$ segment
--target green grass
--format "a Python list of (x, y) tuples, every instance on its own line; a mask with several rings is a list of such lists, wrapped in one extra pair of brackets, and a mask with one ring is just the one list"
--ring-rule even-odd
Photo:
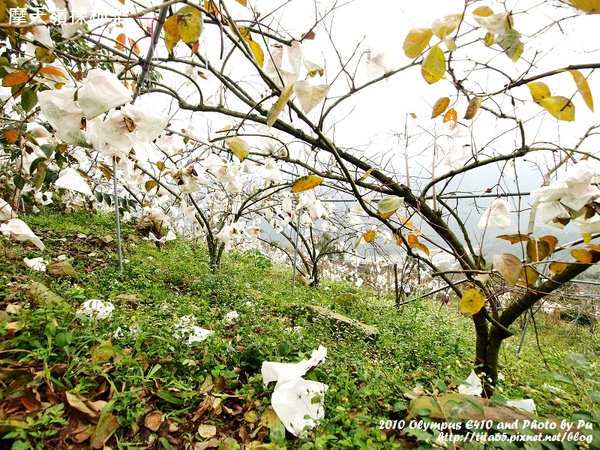
[[(108, 444), (113, 448), (192, 448), (193, 443), (210, 439), (199, 436), (199, 425), (213, 425), (223, 448), (240, 448), (241, 443), (265, 443), (275, 448), (390, 448), (407, 446), (406, 436), (379, 430), (380, 421), (404, 418), (409, 403), (405, 394), (420, 385), (425, 392), (437, 392), (440, 386), (453, 391), (469, 374), (474, 353), (472, 321), (460, 314), (456, 306), (440, 308), (438, 301), (422, 300), (406, 305), (400, 313), (393, 305), (393, 299), (346, 284), (325, 282), (317, 289), (297, 285), (293, 295), (290, 269), (272, 265), (260, 254), (227, 254), (217, 274), (210, 273), (207, 253), (201, 243), (178, 239), (161, 247), (139, 238), (132, 224), (123, 224), (125, 266), (122, 274), (118, 271), (115, 240), (106, 246), (97, 239), (114, 233), (114, 221), (108, 216), (79, 212), (70, 215), (48, 214), (24, 218), (48, 246), (43, 255), (48, 261), (65, 254), (79, 274), (79, 279), (57, 278), (27, 269), (21, 258), (41, 255), (33, 247), (0, 237), (0, 365), (10, 369), (0, 374), (0, 434), (12, 431), (12, 439), (0, 440), (0, 447), (27, 448), (90, 448), (89, 436), (78, 444), (73, 429), (110, 429)], [(516, 336), (506, 341), (502, 353), (499, 393), (506, 398), (534, 398), (540, 414), (564, 419), (595, 407), (587, 394), (597, 390), (600, 337), (581, 327), (577, 335), (566, 341), (569, 324), (554, 324), (539, 316), (536, 322), (543, 358), (531, 326), (520, 354), (516, 354), (521, 332), (516, 326)], [(325, 420), (305, 439), (295, 438), (269, 420), (272, 386), (264, 387), (260, 370), (263, 361), (295, 362), (308, 357), (320, 344), (328, 348), (328, 359), (306, 376), (330, 386), (325, 398)], [(373, 343), (354, 330), (341, 328), (308, 312), (307, 304), (321, 305), (378, 328), (380, 334)], [(111, 301), (115, 307), (112, 317), (95, 322), (75, 314), (80, 304), (91, 298)], [(212, 338), (192, 345), (176, 337), (175, 324), (183, 317), (192, 317), (193, 324), (213, 331)], [(32, 280), (47, 285), (61, 300), (45, 301), (27, 291)], [(564, 366), (564, 357), (574, 351), (588, 356), (586, 368)], [(544, 375), (544, 371), (572, 375), (581, 382), (574, 386)], [(99, 405), (101, 412), (82, 413), (80, 404), (66, 398), (66, 392), (89, 405)], [(223, 318), (233, 309), (240, 315), (237, 323), (225, 324)], [(351, 302), (335, 302), (340, 294), (356, 293)], [(149, 425), (152, 413), (162, 418), (157, 429)], [(18, 315), (4, 312), (11, 305), (20, 305)], [(59, 412), (47, 409), (47, 404), (66, 406)], [(113, 337), (119, 327), (122, 335)]]

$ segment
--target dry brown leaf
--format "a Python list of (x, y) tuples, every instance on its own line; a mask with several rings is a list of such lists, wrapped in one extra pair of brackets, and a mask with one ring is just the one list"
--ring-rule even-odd
[(473, 119), (480, 107), (483, 99), (482, 97), (476, 96), (470, 100), (469, 104), (466, 111), (464, 118), (465, 120), (469, 120)]
[(93, 449), (101, 449), (108, 440), (120, 426), (116, 416), (111, 413), (107, 413), (102, 419), (92, 434), (92, 438), (90, 444)]
[(144, 419), (144, 423), (145, 427), (146, 427), (152, 431), (156, 432), (159, 428), (162, 423), (163, 416), (161, 412), (157, 410), (155, 410), (146, 415)]
[(515, 244), (515, 243), (523, 241), (527, 241), (529, 240), (529, 236), (524, 234), (513, 234), (511, 235), (500, 235), (496, 237), (499, 239), (508, 240), (511, 244)]

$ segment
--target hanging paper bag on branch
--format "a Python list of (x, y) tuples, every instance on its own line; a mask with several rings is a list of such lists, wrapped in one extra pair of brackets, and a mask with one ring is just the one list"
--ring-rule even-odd
[(84, 114), (87, 119), (91, 119), (116, 107), (124, 105), (132, 100), (131, 92), (123, 85), (116, 75), (100, 69), (92, 69), (88, 73), (83, 86), (79, 89), (78, 96), (78, 103)]
[(158, 113), (147, 108), (143, 108), (132, 105), (127, 105), (120, 110), (129, 129), (136, 132), (136, 142), (141, 143), (149, 143), (156, 139), (164, 130), (168, 126), (169, 116), (163, 113)]
[(58, 90), (49, 90), (38, 92), (38, 100), (42, 111), (47, 120), (54, 129), (58, 137), (65, 143), (82, 146), (89, 146), (85, 135), (82, 130), (82, 120), (84, 117), (84, 113), (74, 100), (76, 93), (76, 88), (65, 88)]

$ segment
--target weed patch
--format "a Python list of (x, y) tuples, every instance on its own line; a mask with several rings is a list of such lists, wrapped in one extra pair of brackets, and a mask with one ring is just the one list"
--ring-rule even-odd
[[(276, 448), (429, 448), (426, 437), (380, 426), (383, 422), (406, 419), (411, 397), (420, 393), (455, 392), (472, 368), (473, 324), (453, 307), (440, 309), (438, 302), (423, 300), (406, 305), (399, 313), (392, 298), (381, 298), (368, 289), (324, 281), (319, 288), (297, 287), (292, 295), (290, 270), (270, 263), (263, 255), (234, 253), (224, 258), (220, 271), (211, 274), (207, 252), (194, 243), (178, 240), (160, 246), (133, 236), (125, 241), (125, 271), (117, 271), (113, 243), (99, 244), (113, 229), (108, 217), (76, 213), (68, 217), (48, 215), (29, 218), (49, 247), (43, 256), (48, 260), (66, 256), (78, 273), (77, 279), (33, 271), (23, 263), (22, 257), (39, 255), (26, 245), (14, 244), (0, 237), (0, 356), (2, 363), (0, 370), (0, 448), (147, 448), (237, 448), (266, 445)], [(536, 322), (540, 348), (531, 329), (519, 354), (517, 337), (507, 340), (502, 350), (500, 396), (507, 399), (533, 398), (540, 414), (560, 418), (580, 418), (597, 423), (599, 337), (582, 327), (572, 339), (565, 339), (570, 324), (549, 322), (540, 317)], [(308, 357), (320, 344), (328, 348), (327, 361), (307, 374), (305, 379), (326, 383), (325, 419), (303, 439), (286, 433), (269, 403), (273, 388), (264, 386), (260, 370), (264, 361), (295, 362)], [(309, 313), (307, 305), (319, 306), (378, 329), (377, 338), (369, 340), (351, 328), (337, 326), (333, 320)], [(113, 303), (114, 309), (108, 318), (93, 318), (77, 312), (89, 298)], [(193, 326), (210, 332), (206, 340), (191, 340)], [(576, 350), (584, 359), (566, 360)], [(125, 224), (126, 233), (136, 233)]]

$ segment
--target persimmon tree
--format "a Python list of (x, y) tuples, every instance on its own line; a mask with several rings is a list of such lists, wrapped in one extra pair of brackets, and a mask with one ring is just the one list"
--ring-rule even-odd
[[(347, 228), (344, 224), (339, 222), (340, 217), (327, 211), (321, 202), (316, 200), (313, 194), (305, 196), (294, 204), (291, 197), (286, 197), (281, 203), (281, 208), (276, 208), (276, 212), (268, 211), (267, 215), (279, 239), (269, 239), (268, 235), (260, 239), (268, 246), (281, 252), (285, 255), (285, 262), (291, 265), (296, 264), (296, 268), (307, 284), (314, 287), (318, 286), (326, 269), (327, 262), (332, 260), (336, 261), (343, 260), (346, 254), (351, 254), (353, 230)], [(319, 221), (324, 217), (328, 217), (327, 221)], [(312, 202), (309, 208), (307, 202)]]
[[(597, 127), (592, 114), (579, 112), (593, 108), (594, 71), (599, 67), (583, 26), (600, 8), (598, 1), (543, 2), (517, 1), (443, 2), (456, 10), (446, 16), (418, 17), (425, 22), (402, 30), (402, 54), (386, 54), (356, 38), (356, 26), (347, 27), (346, 10), (367, 14), (370, 5), (359, 2), (304, 5), (267, 9), (267, 3), (241, 0), (206, 1), (196, 5), (173, 1), (146, 8), (124, 4), (119, 15), (87, 23), (3, 24), (2, 86), (9, 89), (4, 107), (3, 138), (13, 151), (2, 167), (4, 190), (13, 209), (27, 184), (34, 193), (60, 179), (58, 168), (85, 166), (81, 174), (98, 181), (111, 176), (110, 167), (130, 168), (120, 185), (143, 204), (158, 206), (167, 195), (183, 216), (191, 214), (203, 225), (214, 264), (232, 237), (240, 233), (242, 216), (251, 221), (253, 214), (280, 214), (277, 204), (289, 191), (313, 191), (315, 198), (335, 192), (342, 199), (354, 198), (363, 217), (356, 219), (355, 212), (336, 211), (341, 221), (359, 220), (365, 224), (359, 238), (367, 242), (389, 241), (426, 265), (461, 297), (461, 310), (472, 317), (476, 336), (475, 365), (491, 395), (498, 378), (498, 356), (501, 343), (512, 334), (509, 327), (537, 302), (600, 260), (593, 234), (600, 230), (600, 190), (595, 184)], [(92, 67), (115, 73), (137, 104), (168, 116), (169, 125), (157, 141), (149, 132), (119, 147), (113, 138), (129, 138), (144, 129), (144, 114), (123, 103), (101, 112), (100, 120), (83, 113), (79, 124), (52, 123), (52, 114), (40, 99), (57, 98), (69, 88), (65, 109), (82, 106), (82, 91)], [(53, 127), (49, 149), (26, 126), (35, 119), (45, 124), (41, 109)], [(367, 136), (384, 116), (398, 116), (388, 134), (404, 138), (393, 141)], [(579, 226), (581, 245), (567, 248), (560, 233), (540, 225), (559, 228)], [(513, 300), (502, 310), (497, 309), (497, 297), (514, 288)], [(51, 3), (31, 5), (50, 18), (55, 10)], [(439, 254), (457, 263), (451, 270), (441, 269)], [(257, 164), (258, 177), (241, 175), (250, 163)], [(186, 141), (175, 145), (166, 142), (171, 135), (182, 135)], [(510, 228), (506, 233), (495, 237), (493, 228)], [(581, 51), (562, 46), (566, 38)], [(453, 283), (457, 273), (468, 281)], [(10, 12), (6, 7), (1, 19), (6, 22)], [(524, 192), (537, 188), (532, 198)]]

